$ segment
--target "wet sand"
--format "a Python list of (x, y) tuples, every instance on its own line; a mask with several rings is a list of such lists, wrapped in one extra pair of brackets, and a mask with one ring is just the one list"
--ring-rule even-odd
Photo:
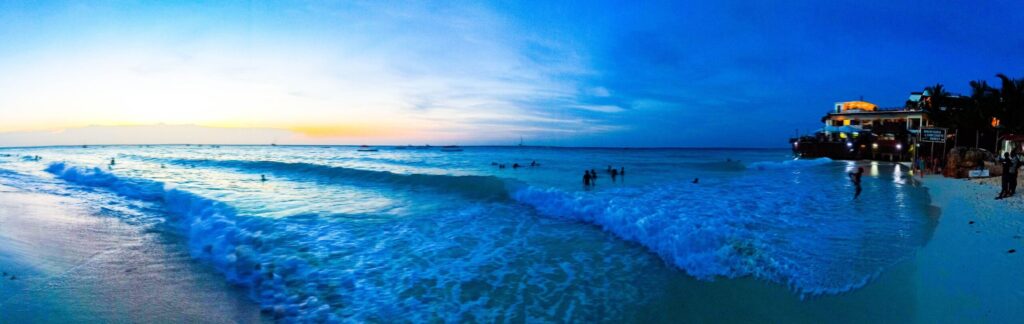
[(192, 260), (179, 242), (179, 237), (127, 224), (115, 217), (99, 215), (99, 211), (86, 209), (73, 198), (16, 191), (12, 188), (0, 186), (0, 271), (8, 273), (0, 279), (0, 323), (126, 322), (150, 323), (157, 322), (223, 323), (267, 321), (261, 316), (257, 305), (249, 300), (242, 289), (227, 284), (223, 278), (209, 268)]

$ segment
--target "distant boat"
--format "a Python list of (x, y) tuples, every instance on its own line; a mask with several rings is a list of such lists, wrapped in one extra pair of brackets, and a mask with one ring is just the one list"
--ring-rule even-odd
[(379, 149), (372, 148), (366, 145), (362, 145), (357, 151), (362, 152), (377, 152), (378, 150)]
[(524, 146), (523, 139), (522, 135), (520, 138), (520, 141), (518, 145), (519, 146), (521, 147)]
[(442, 152), (459, 152), (463, 151), (463, 149), (457, 146), (453, 145), (449, 146), (443, 146), (441, 149)]

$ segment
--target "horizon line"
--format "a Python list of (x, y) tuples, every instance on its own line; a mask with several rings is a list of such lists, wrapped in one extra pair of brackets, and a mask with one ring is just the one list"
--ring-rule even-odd
[(447, 146), (454, 146), (467, 148), (472, 147), (484, 148), (489, 147), (512, 148), (518, 147), (531, 148), (560, 148), (583, 149), (695, 149), (712, 150), (719, 149), (723, 150), (727, 149), (740, 150), (771, 150), (788, 149), (788, 145), (777, 147), (732, 147), (710, 146), (705, 147), (693, 146), (571, 146), (549, 145), (434, 145), (430, 144), (418, 145), (402, 145), (388, 144), (372, 145), (350, 144), (202, 144), (180, 143), (167, 143), (163, 144), (113, 144), (41, 145), (19, 146), (0, 146), (0, 149), (20, 149), (43, 148), (70, 148), (88, 146), (110, 147), (125, 146), (232, 146), (279, 147), (283, 146), (294, 147), (362, 147), (360, 146), (391, 148), (401, 147), (405, 148), (412, 147), (424, 147), (439, 148)]

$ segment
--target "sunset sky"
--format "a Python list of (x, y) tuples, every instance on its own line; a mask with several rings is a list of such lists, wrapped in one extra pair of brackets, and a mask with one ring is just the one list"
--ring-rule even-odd
[[(528, 144), (598, 146), (690, 146), (783, 147), (796, 130), (812, 131), (833, 102), (861, 98), (885, 106), (901, 106), (909, 92), (940, 82), (953, 92), (967, 92), (968, 80), (993, 79), (996, 72), (1024, 78), (1024, 1), (921, 2), (873, 1), (788, 1), (783, 4), (732, 1), (656, 3), (610, 2), (431, 2), (235, 1), (194, 3), (190, 1), (85, 1), (81, 2), (5, 1), (0, 2), (0, 145), (72, 144), (84, 136), (94, 143), (193, 141), (195, 127), (232, 130), (206, 132), (200, 140), (215, 143), (275, 140), (281, 143), (384, 144), (515, 144), (521, 136)], [(132, 137), (131, 132), (146, 128), (168, 130), (155, 137)], [(233, 131), (248, 131), (251, 137), (224, 135)], [(119, 132), (84, 132), (104, 128), (126, 131)]]

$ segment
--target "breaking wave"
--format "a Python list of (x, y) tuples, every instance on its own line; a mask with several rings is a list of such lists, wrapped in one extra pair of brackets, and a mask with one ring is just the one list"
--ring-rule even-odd
[[(380, 322), (453, 322), (471, 320), (489, 322), (530, 318), (554, 320), (598, 312), (617, 318), (631, 303), (644, 300), (644, 288), (621, 277), (651, 265), (625, 253), (607, 252), (617, 246), (601, 240), (590, 254), (572, 253), (572, 262), (547, 255), (547, 247), (534, 244), (538, 241), (559, 242), (577, 231), (570, 228), (556, 229), (523, 217), (498, 217), (494, 214), (517, 215), (508, 203), (483, 202), (441, 211), (431, 217), (386, 224), (343, 221), (308, 214), (276, 219), (240, 215), (233, 206), (156, 181), (118, 176), (102, 169), (73, 166), (61, 162), (49, 164), (46, 171), (67, 182), (91, 189), (100, 189), (130, 199), (156, 203), (166, 210), (166, 224), (185, 236), (190, 255), (212, 265), (232, 283), (249, 288), (251, 297), (276, 319), (289, 322), (337, 322), (341, 320)], [(576, 290), (582, 288), (603, 298), (597, 300)], [(552, 303), (567, 307), (552, 309)], [(597, 281), (601, 286), (588, 286)]]
[(797, 159), (782, 161), (761, 161), (752, 163), (748, 165), (748, 169), (759, 170), (784, 169), (810, 167), (830, 164), (834, 161), (829, 158), (817, 158), (815, 159)]
[[(291, 317), (299, 320), (314, 321), (339, 320), (330, 311), (330, 306), (311, 296), (303, 298), (289, 290), (286, 277), (294, 275), (311, 276), (315, 270), (304, 260), (294, 257), (277, 258), (270, 260), (260, 253), (263, 246), (262, 231), (248, 231), (239, 224), (245, 220), (240, 220), (233, 208), (216, 200), (207, 199), (160, 182), (137, 179), (121, 178), (97, 168), (86, 168), (69, 166), (61, 162), (49, 164), (46, 170), (61, 179), (75, 184), (106, 189), (127, 198), (161, 203), (168, 212), (167, 223), (185, 235), (190, 253), (193, 257), (210, 263), (230, 281), (253, 289), (254, 296), (266, 310), (274, 313), (279, 317)], [(259, 219), (249, 219), (255, 223)]]
[[(882, 216), (875, 218), (862, 217), (863, 213), (834, 208), (836, 192), (795, 192), (788, 187), (769, 181), (750, 181), (709, 182), (698, 185), (669, 185), (616, 189), (597, 192), (568, 192), (553, 188), (527, 187), (512, 194), (515, 200), (531, 206), (543, 215), (593, 224), (623, 239), (641, 244), (667, 262), (699, 279), (706, 280), (751, 276), (786, 285), (803, 296), (841, 293), (864, 286), (884, 270), (910, 255), (923, 243), (928, 226), (921, 226), (925, 219), (912, 217), (896, 219), (890, 217), (894, 212), (881, 206), (872, 212)], [(863, 239), (884, 247), (871, 251), (864, 251)]]
[(333, 180), (353, 182), (363, 184), (367, 183), (401, 187), (426, 187), (448, 192), (454, 192), (468, 197), (482, 199), (509, 199), (509, 193), (523, 184), (517, 182), (492, 176), (463, 175), (407, 174), (401, 174), (384, 171), (376, 171), (298, 162), (258, 161), (230, 160), (200, 160), (174, 159), (168, 161), (175, 164), (195, 166), (205, 166), (234, 169), (255, 172), (264, 172), (282, 175), (293, 175), (304, 178), (312, 177), (322, 180)]

